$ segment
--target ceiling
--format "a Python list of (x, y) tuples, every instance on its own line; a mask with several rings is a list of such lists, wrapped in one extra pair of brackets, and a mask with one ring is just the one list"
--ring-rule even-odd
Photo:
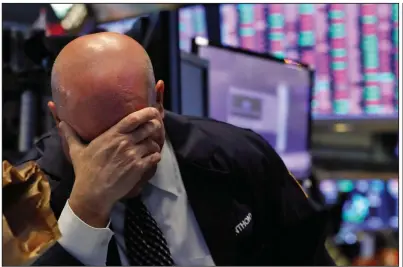
[(3, 22), (9, 22), (28, 25), (32, 24), (38, 18), (41, 8), (46, 8), (47, 12), (47, 21), (52, 23), (59, 22), (59, 21), (50, 5), (45, 3), (2, 3), (2, 18)]
[[(187, 5), (185, 4), (169, 4), (160, 3), (156, 4), (91, 4), (91, 7), (96, 15), (96, 19), (100, 22), (103, 22), (113, 20), (118, 20), (129, 17), (134, 17), (143, 14), (145, 14), (159, 10), (170, 10)], [(47, 21), (51, 23), (55, 23), (59, 21), (50, 4), (42, 3), (2, 3), (2, 10), (3, 22), (23, 24), (30, 25), (38, 18), (41, 8), (46, 8), (47, 12)]]

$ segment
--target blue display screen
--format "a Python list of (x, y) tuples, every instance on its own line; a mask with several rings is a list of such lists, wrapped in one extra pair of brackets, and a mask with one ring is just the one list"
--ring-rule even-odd
[(377, 179), (369, 180), (327, 180), (321, 181), (320, 188), (328, 205), (336, 202), (339, 192), (349, 193), (349, 197), (343, 208), (341, 232), (350, 232), (380, 230), (390, 228), (398, 229), (398, 179), (383, 180)]

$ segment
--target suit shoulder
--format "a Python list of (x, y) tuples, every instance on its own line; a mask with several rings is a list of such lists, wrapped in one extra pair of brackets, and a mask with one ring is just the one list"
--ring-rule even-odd
[(35, 162), (43, 156), (45, 148), (45, 144), (48, 139), (53, 137), (52, 136), (52, 131), (49, 131), (44, 134), (38, 138), (35, 142), (33, 146), (29, 151), (25, 153), (21, 159), (17, 162), (17, 166), (25, 163), (29, 161), (35, 161)]
[(252, 130), (239, 127), (223, 122), (208, 118), (189, 117), (189, 121), (206, 134), (211, 140), (215, 142), (217, 146), (227, 151), (230, 151), (234, 153), (239, 153), (246, 154), (249, 156), (259, 156), (264, 157), (271, 156), (274, 150), (269, 143), (258, 134)]

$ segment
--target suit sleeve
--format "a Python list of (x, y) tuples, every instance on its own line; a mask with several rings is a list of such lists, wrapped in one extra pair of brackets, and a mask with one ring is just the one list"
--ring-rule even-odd
[[(108, 228), (98, 229), (90, 227), (83, 222), (73, 213), (68, 204), (68, 199), (70, 195), (73, 180), (57, 178), (46, 172), (46, 176), (51, 187), (51, 196), (50, 205), (58, 221), (60, 231), (62, 236), (58, 242), (39, 257), (32, 265), (37, 266), (74, 266), (95, 265), (99, 266), (106, 265), (108, 248), (113, 232)], [(36, 161), (40, 167), (44, 148), (44, 143), (39, 140), (34, 148), (27, 153), (19, 163), (22, 164), (27, 161)]]
[[(264, 216), (262, 217), (270, 227), (278, 229), (275, 232), (277, 236), (268, 236), (265, 238), (276, 238), (276, 248), (270, 248), (271, 250), (276, 249), (278, 258), (276, 263), (280, 265), (312, 265), (335, 266), (334, 262), (329, 255), (325, 247), (325, 242), (327, 235), (327, 222), (326, 212), (320, 212), (295, 178), (289, 171), (280, 157), (268, 143), (263, 138), (256, 134), (251, 132), (249, 140), (254, 148), (253, 161), (249, 160), (250, 164), (249, 169), (249, 174), (252, 179), (253, 176), (255, 190), (258, 196), (257, 202), (265, 202), (259, 204), (259, 210)], [(294, 256), (289, 257), (290, 254)]]
[(55, 245), (48, 250), (35, 261), (32, 265), (35, 266), (85, 266), (84, 264), (79, 261), (71, 255), (58, 243), (55, 244)]
[[(289, 241), (284, 245), (297, 250), (304, 248), (306, 246), (308, 252), (307, 255), (301, 255), (304, 265), (311, 264), (325, 266), (337, 266), (330, 256), (325, 246), (325, 242), (327, 237), (327, 231), (330, 219), (327, 215), (327, 210), (323, 211), (312, 202), (306, 193), (292, 174), (288, 170), (285, 176), (286, 182), (283, 191), (282, 199), (288, 204), (284, 206), (286, 208), (285, 213), (283, 218), (285, 221), (287, 236)], [(293, 229), (287, 229), (287, 225), (291, 228)], [(294, 243), (298, 238), (299, 242)]]
[(113, 232), (108, 228), (94, 228), (86, 224), (79, 219), (70, 208), (67, 201), (58, 221), (59, 227), (62, 236), (55, 246), (54, 246), (43, 254), (34, 264), (37, 266), (66, 266), (70, 265), (77, 266), (106, 266), (108, 246), (113, 235)]
[(108, 244), (113, 234), (110, 229), (95, 229), (83, 223), (70, 209), (68, 203), (69, 191), (67, 186), (61, 180), (60, 182), (47, 175), (52, 190), (51, 197), (51, 207), (57, 219), (62, 236), (58, 242), (54, 246), (49, 249), (36, 260), (33, 265), (38, 266), (81, 266), (90, 265), (105, 266), (108, 248)]
[[(56, 244), (42, 254), (32, 265), (35, 266), (86, 266), (82, 262), (74, 257), (62, 246), (57, 241)], [(68, 198), (68, 194), (61, 194), (60, 186), (60, 182), (53, 179), (49, 176), (47, 176), (49, 182), (51, 186), (51, 207), (57, 219), (59, 220), (64, 206)]]

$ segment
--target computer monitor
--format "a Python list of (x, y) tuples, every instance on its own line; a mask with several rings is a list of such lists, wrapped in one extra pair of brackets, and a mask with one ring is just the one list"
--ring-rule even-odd
[(336, 180), (322, 180), (320, 183), (320, 190), (324, 196), (326, 204), (331, 204), (335, 203), (340, 192), (349, 193), (349, 197), (343, 208), (342, 215), (342, 223), (338, 238), (348, 243), (350, 239), (356, 232), (365, 231), (376, 231), (386, 229), (398, 229), (398, 179), (380, 180), (382, 179), (352, 180), (338, 179)]
[(261, 135), (279, 154), (291, 172), (299, 179), (303, 179), (310, 174), (311, 158), (309, 151), (309, 144), (311, 120), (310, 109), (310, 96), (313, 80), (313, 72), (307, 66), (291, 60), (281, 60), (267, 54), (260, 54), (240, 49), (227, 47), (209, 42), (205, 39), (195, 38), (193, 48), (200, 57), (209, 61), (208, 116), (214, 119), (252, 130)]
[(196, 55), (181, 51), (181, 64), (180, 62), (181, 69), (181, 110), (181, 114), (195, 116), (207, 116), (207, 103), (208, 81), (208, 61), (204, 60)]

